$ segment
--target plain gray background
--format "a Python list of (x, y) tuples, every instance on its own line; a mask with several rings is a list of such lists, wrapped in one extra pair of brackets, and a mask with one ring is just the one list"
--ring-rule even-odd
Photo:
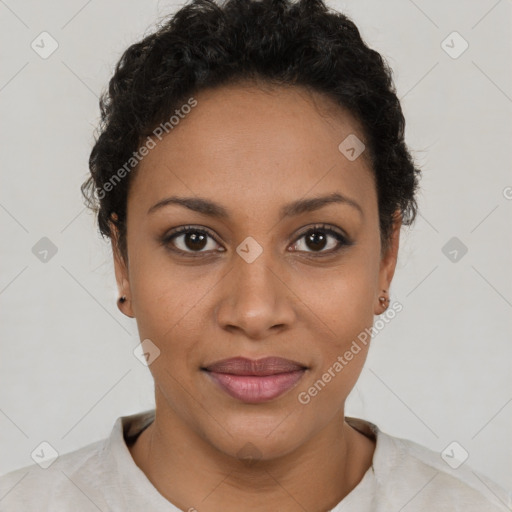
[[(366, 366), (347, 404), (347, 414), (368, 419), (390, 434), (411, 439), (441, 453), (454, 440), (470, 454), (466, 463), (508, 489), (512, 488), (512, 388), (511, 384), (512, 328), (512, 176), (511, 172), (512, 112), (511, 45), (512, 5), (511, 0), (440, 1), (413, 0), (331, 1), (327, 4), (351, 16), (368, 44), (381, 53), (391, 65), (407, 122), (406, 140), (423, 172), (419, 201), (421, 213), (414, 227), (403, 232), (398, 266), (390, 297), (401, 302), (405, 309), (375, 337)], [(149, 370), (132, 355), (138, 341), (135, 321), (123, 316), (116, 307), (117, 294), (109, 244), (99, 237), (91, 214), (83, 206), (79, 188), (88, 173), (87, 162), (99, 116), (98, 98), (123, 50), (153, 28), (154, 21), (181, 6), (176, 2), (53, 0), (48, 2), (0, 0), (1, 63), (0, 94), (2, 184), (0, 194), (2, 251), (0, 277), (1, 352), (0, 367), (0, 474), (33, 463), (30, 453), (44, 440), (62, 454), (108, 436), (116, 418), (153, 407), (153, 386)], [(60, 46), (45, 60), (30, 45), (45, 30)], [(45, 236), (57, 247), (57, 253), (43, 263), (31, 250)], [(467, 41), (468, 49), (454, 58)]]

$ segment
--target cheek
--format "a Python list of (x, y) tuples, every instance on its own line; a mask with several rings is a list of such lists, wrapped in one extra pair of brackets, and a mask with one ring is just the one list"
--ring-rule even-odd
[(145, 250), (137, 253), (131, 260), (130, 277), (130, 284), (133, 297), (133, 304), (140, 340), (150, 339), (160, 351), (159, 356), (149, 368), (156, 382), (162, 384), (162, 389), (175, 390), (171, 394), (178, 393), (181, 388), (175, 381), (176, 377), (183, 386), (195, 376), (191, 370), (198, 367), (198, 356), (205, 351), (201, 347), (207, 341), (208, 319), (209, 292), (214, 292), (216, 283), (222, 276), (206, 266), (202, 269), (198, 266), (189, 266), (172, 264), (168, 256), (162, 256), (160, 251)]
[[(328, 296), (323, 298), (323, 305), (318, 315), (321, 320), (318, 324), (318, 329), (316, 339), (316, 348), (320, 354), (317, 379), (325, 372), (335, 373), (337, 377), (332, 379), (333, 384), (329, 385), (331, 389), (337, 388), (338, 392), (346, 389), (350, 390), (357, 379), (366, 359), (370, 338), (367, 333), (373, 322), (373, 314), (372, 291), (368, 283), (352, 282), (357, 281), (357, 277), (352, 273), (349, 282), (345, 280), (332, 284)], [(346, 396), (343, 392), (339, 396)]]
[(332, 345), (343, 345), (347, 339), (372, 324), (373, 318), (375, 286), (378, 276), (378, 264), (361, 251), (355, 251), (336, 267), (332, 267), (328, 271), (316, 269), (304, 272), (300, 279), (295, 283), (298, 295), (310, 309), (312, 322), (316, 317), (315, 321)]
[[(322, 273), (315, 270), (315, 274), (303, 280), (300, 294), (308, 299), (304, 301), (308, 307), (303, 310), (314, 333), (315, 349), (318, 355), (317, 364), (309, 382), (328, 381), (317, 404), (328, 407), (329, 402), (342, 404), (357, 380), (365, 362), (371, 339), (369, 334), (374, 318), (374, 303), (375, 285), (378, 275), (378, 259), (372, 256), (373, 252), (361, 249), (350, 254), (340, 265)], [(320, 382), (318, 388), (324, 389)]]
[(212, 288), (215, 282), (213, 273), (206, 268), (202, 270), (198, 267), (172, 264), (169, 256), (161, 249), (151, 250), (139, 250), (130, 261), (130, 285), (133, 298), (134, 313), (141, 329), (145, 331), (149, 330), (154, 337), (166, 339), (165, 334), (186, 325), (190, 315), (194, 316), (197, 308), (204, 299), (207, 291)]
[(317, 356), (310, 378), (297, 392), (298, 402), (310, 408), (310, 414), (326, 417), (334, 416), (343, 406), (347, 397), (358, 380), (366, 359), (371, 339), (370, 332), (374, 317), (373, 312), (374, 283), (372, 272), (364, 265), (353, 265), (336, 274), (331, 273), (327, 280), (311, 280), (308, 307), (314, 314), (308, 313), (314, 336), (314, 350)]

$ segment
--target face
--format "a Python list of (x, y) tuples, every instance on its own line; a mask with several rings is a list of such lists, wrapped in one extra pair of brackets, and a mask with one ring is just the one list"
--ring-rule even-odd
[[(337, 148), (350, 133), (365, 141), (357, 121), (323, 96), (298, 87), (266, 89), (240, 84), (202, 91), (196, 96), (197, 106), (142, 160), (131, 184), (127, 210), (127, 261), (123, 260), (114, 246), (116, 276), (121, 293), (129, 297), (122, 310), (136, 319), (141, 340), (149, 339), (161, 353), (149, 366), (155, 381), (157, 411), (224, 454), (235, 456), (248, 441), (256, 446), (262, 458), (274, 458), (298, 448), (343, 414), (345, 400), (361, 372), (369, 344), (362, 345), (349, 361), (344, 356), (362, 331), (372, 326), (374, 315), (382, 313), (379, 297), (390, 285), (396, 263), (399, 223), (395, 225), (390, 249), (381, 253), (376, 186), (364, 153), (351, 161)], [(270, 367), (248, 366), (253, 377), (226, 375), (226, 367), (207, 372), (213, 363), (235, 357), (257, 360), (268, 357), (284, 358), (299, 365), (277, 375), (254, 376), (254, 370)], [(189, 199), (188, 206), (167, 200), (172, 197)], [(327, 196), (331, 201), (310, 201)], [(332, 378), (321, 378), (327, 371)]]

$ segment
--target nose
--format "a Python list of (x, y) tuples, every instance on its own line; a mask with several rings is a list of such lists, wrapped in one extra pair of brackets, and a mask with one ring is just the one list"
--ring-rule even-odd
[(290, 329), (296, 317), (296, 313), (293, 302), (294, 295), (287, 282), (287, 273), (279, 264), (272, 260), (271, 251), (264, 251), (257, 259), (249, 263), (236, 253), (233, 258), (234, 267), (224, 281), (222, 290), (216, 311), (218, 324), (224, 329), (233, 332), (240, 331), (245, 337), (255, 340), (262, 340), (283, 330)]

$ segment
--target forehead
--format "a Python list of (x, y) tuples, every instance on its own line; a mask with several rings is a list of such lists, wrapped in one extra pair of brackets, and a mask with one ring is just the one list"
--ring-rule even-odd
[(130, 188), (131, 209), (147, 208), (167, 195), (206, 196), (244, 211), (249, 215), (259, 215), (264, 205), (291, 201), (300, 197), (337, 192), (349, 197), (356, 197), (370, 209), (376, 201), (373, 176), (364, 151), (359, 158), (350, 161), (338, 147), (348, 136), (364, 141), (364, 135), (357, 120), (326, 96), (301, 87), (260, 87), (253, 84), (235, 84), (200, 91), (195, 97), (197, 104), (170, 133), (164, 136), (140, 163)]

